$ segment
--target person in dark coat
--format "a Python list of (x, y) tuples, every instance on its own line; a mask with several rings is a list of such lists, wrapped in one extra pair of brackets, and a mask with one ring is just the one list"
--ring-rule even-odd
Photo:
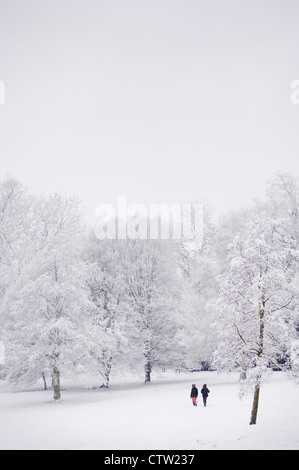
[(209, 389), (208, 389), (206, 384), (204, 384), (202, 389), (201, 392), (203, 399), (203, 403), (206, 408), (207, 403), (207, 399), (210, 392)]
[(198, 389), (197, 389), (195, 384), (192, 384), (192, 387), (190, 397), (192, 400), (193, 406), (197, 406)]

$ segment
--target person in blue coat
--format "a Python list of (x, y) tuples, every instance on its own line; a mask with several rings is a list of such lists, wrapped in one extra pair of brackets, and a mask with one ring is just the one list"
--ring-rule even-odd
[(204, 384), (202, 389), (201, 390), (201, 395), (202, 393), (204, 407), (206, 407), (207, 403), (207, 399), (210, 392), (209, 389), (208, 389), (206, 384)]

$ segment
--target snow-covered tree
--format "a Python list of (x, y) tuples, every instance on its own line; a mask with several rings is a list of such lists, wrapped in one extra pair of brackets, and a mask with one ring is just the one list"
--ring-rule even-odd
[[(70, 199), (63, 200), (58, 195), (43, 201), (42, 218), (36, 217), (36, 225), (32, 226), (31, 257), (7, 290), (2, 300), (2, 310), (6, 315), (4, 330), (6, 349), (6, 367), (8, 379), (13, 382), (27, 384), (33, 383), (38, 377), (50, 374), (53, 378), (55, 399), (60, 399), (60, 373), (82, 366), (87, 361), (87, 334), (88, 328), (87, 313), (91, 307), (85, 282), (84, 265), (78, 258), (78, 237), (81, 230), (79, 209), (77, 201)], [(81, 322), (84, 315), (85, 321)]]
[(7, 369), (7, 379), (14, 383), (30, 385), (43, 375), (52, 377), (54, 386), (54, 399), (60, 399), (60, 381), (61, 373), (67, 373), (71, 371), (78, 371), (92, 359), (88, 356), (89, 346), (89, 340), (87, 313), (92, 308), (89, 300), (88, 291), (85, 286), (84, 269), (69, 250), (58, 250), (53, 248), (42, 252), (37, 256), (19, 279), (19, 288), (12, 300), (9, 311), (9, 326), (6, 331)]
[[(190, 276), (182, 275), (181, 284), (181, 301), (180, 308), (183, 321), (183, 329), (182, 334), (186, 348), (186, 365), (188, 368), (205, 369), (209, 369), (213, 360), (213, 353), (216, 346), (214, 333), (211, 326), (215, 320), (216, 312), (216, 303), (218, 295), (218, 285), (217, 281), (218, 269), (216, 261), (212, 256), (204, 256), (199, 254), (193, 259), (194, 263), (190, 267)], [(193, 256), (190, 252), (189, 256)]]
[(210, 219), (209, 212), (205, 204), (204, 208), (203, 229), (202, 241), (196, 233), (193, 240), (182, 240), (177, 250), (177, 263), (179, 271), (181, 275), (182, 290), (181, 301), (181, 315), (183, 319), (183, 329), (182, 334), (186, 348), (186, 366), (190, 368), (204, 369), (209, 368), (212, 362), (215, 348), (214, 334), (211, 325), (215, 319), (216, 309), (215, 307), (218, 294), (218, 285), (217, 281), (218, 269), (215, 250), (215, 228)]
[(260, 390), (263, 379), (272, 366), (285, 370), (292, 367), (292, 349), (296, 336), (296, 309), (298, 305), (298, 290), (294, 283), (294, 277), (299, 259), (294, 239), (289, 235), (290, 228), (289, 221), (257, 218), (252, 222), (248, 224), (245, 231), (236, 236), (229, 249), (229, 270), (220, 277), (221, 289), (218, 308), (219, 312), (219, 318), (216, 325), (220, 341), (215, 362), (219, 369), (231, 370), (237, 368), (241, 371), (246, 371), (247, 379), (245, 383), (254, 390), (254, 397), (250, 424), (256, 424)]
[(32, 229), (34, 225), (34, 199), (20, 183), (12, 178), (8, 178), (0, 183), (0, 340), (4, 341), (5, 328), (7, 317), (7, 310), (1, 308), (5, 299), (7, 291), (14, 285), (22, 270), (32, 255), (31, 247), (32, 233)]
[(34, 224), (34, 199), (19, 182), (11, 178), (0, 183), (0, 300), (4, 295), (6, 290), (17, 277), (31, 255), (31, 248), (32, 232)]
[(130, 336), (132, 328), (132, 320), (128, 306), (124, 273), (122, 267), (121, 255), (123, 242), (116, 240), (97, 240), (93, 233), (88, 236), (85, 247), (83, 257), (88, 264), (88, 277), (87, 281), (92, 301), (94, 305), (93, 314), (93, 326), (92, 330), (93, 340), (93, 348), (91, 353), (94, 357), (97, 364), (98, 372), (102, 378), (104, 387), (108, 388), (111, 369), (114, 362), (122, 356), (128, 354), (130, 350)]
[(125, 271), (129, 300), (134, 312), (135, 322), (135, 338), (140, 351), (145, 373), (145, 383), (151, 382), (151, 373), (154, 367), (168, 367), (179, 366), (182, 360), (182, 349), (178, 337), (179, 330), (178, 307), (179, 295), (177, 274), (174, 260), (173, 247), (169, 240), (128, 240), (126, 244)]

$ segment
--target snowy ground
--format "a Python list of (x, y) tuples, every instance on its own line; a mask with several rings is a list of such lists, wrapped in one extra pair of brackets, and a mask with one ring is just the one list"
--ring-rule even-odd
[[(101, 449), (105, 450), (142, 449), (167, 449), (171, 450), (214, 449), (299, 449), (299, 389), (276, 373), (271, 382), (262, 388), (257, 426), (249, 426), (251, 406), (251, 397), (241, 402), (238, 397), (239, 388), (236, 375), (227, 376), (210, 373), (179, 374), (165, 373), (154, 377), (154, 383), (145, 386), (134, 381), (125, 383), (121, 381), (113, 381), (109, 390), (72, 390), (64, 391), (61, 403), (52, 402), (52, 391), (46, 392), (38, 391), (13, 393), (0, 381), (0, 449)], [(201, 405), (196, 408), (192, 406), (189, 397), (192, 382), (200, 386), (206, 382), (211, 391), (207, 409)]]

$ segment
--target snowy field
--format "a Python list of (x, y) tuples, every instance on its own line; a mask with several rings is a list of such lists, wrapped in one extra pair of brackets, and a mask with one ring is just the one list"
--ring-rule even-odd
[[(109, 390), (71, 390), (63, 391), (61, 403), (57, 403), (52, 400), (52, 391), (11, 392), (4, 383), (0, 381), (0, 449), (63, 449), (86, 450), (91, 449), (112, 450), (167, 449), (171, 450), (236, 449), (299, 449), (299, 390), (292, 383), (288, 382), (277, 372), (269, 383), (261, 389), (260, 407), (257, 426), (249, 426), (252, 397), (240, 401), (238, 395), (239, 387), (236, 375), (220, 375), (205, 372), (192, 374), (174, 373), (167, 373), (154, 376), (151, 384), (145, 386), (135, 381), (113, 380)], [(200, 401), (197, 408), (193, 407), (189, 395), (192, 382), (200, 387), (206, 382), (211, 392), (207, 408), (204, 408)]]

